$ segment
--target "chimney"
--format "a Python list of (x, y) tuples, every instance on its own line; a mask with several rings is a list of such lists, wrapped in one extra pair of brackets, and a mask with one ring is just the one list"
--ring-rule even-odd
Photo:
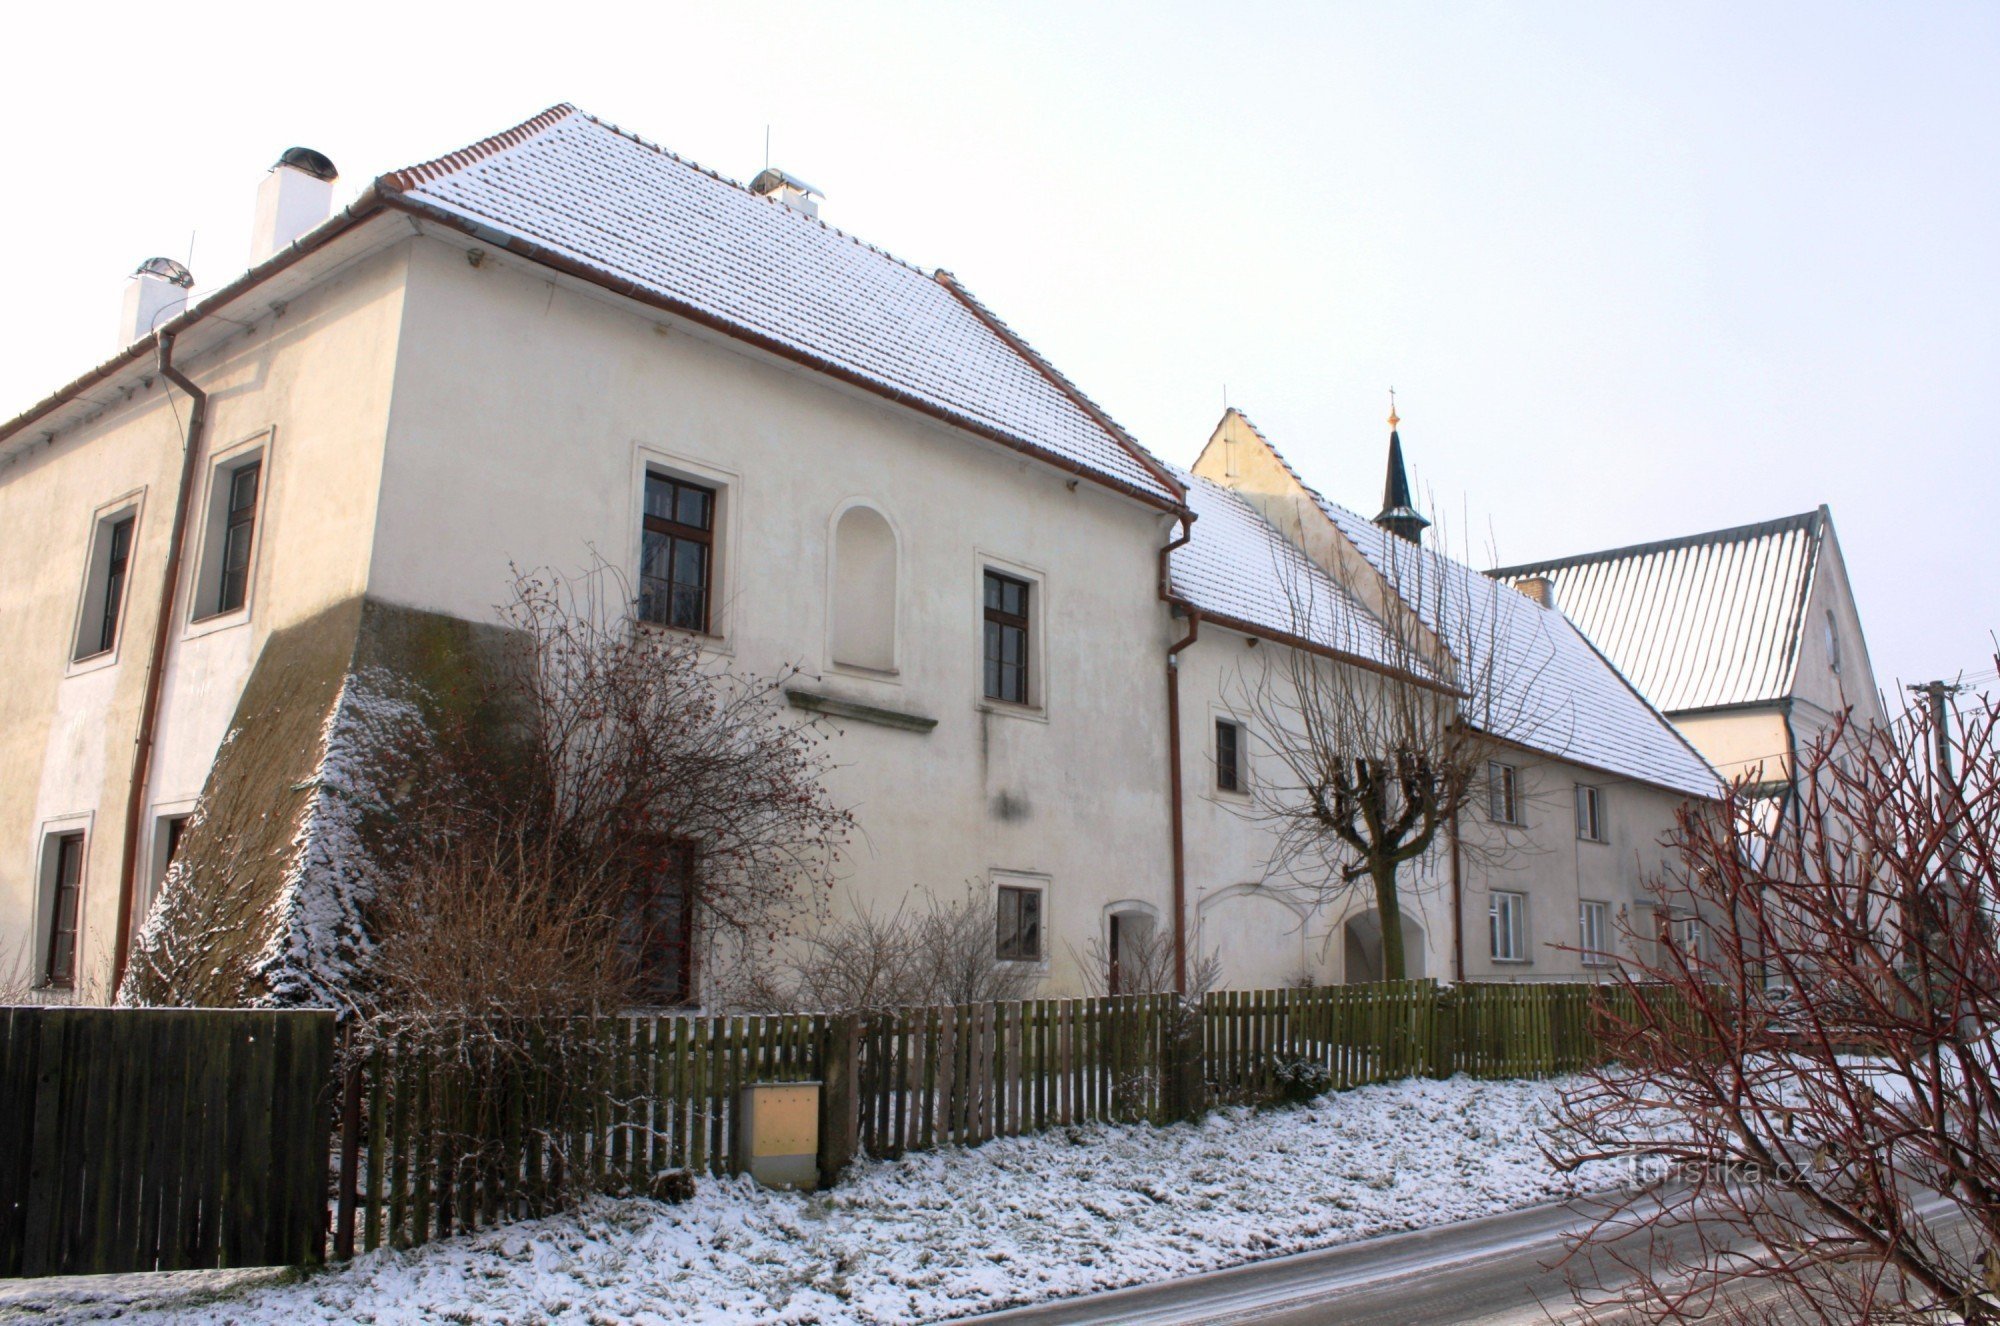
[(1531, 576), (1518, 581), (1515, 586), (1521, 593), (1544, 609), (1554, 610), (1557, 606), (1554, 582), (1546, 576)]
[(251, 262), (253, 266), (269, 258), (327, 218), (331, 209), (333, 183), (338, 173), (330, 159), (309, 148), (295, 147), (286, 150), (259, 186), (252, 235)]
[(118, 330), (118, 348), (122, 349), (152, 334), (155, 329), (185, 308), (193, 282), (191, 272), (180, 263), (166, 257), (155, 257), (147, 260), (136, 269), (127, 282)]
[(750, 186), (752, 193), (771, 198), (810, 218), (818, 218), (818, 200), (825, 196), (821, 191), (777, 168), (767, 167), (754, 178)]

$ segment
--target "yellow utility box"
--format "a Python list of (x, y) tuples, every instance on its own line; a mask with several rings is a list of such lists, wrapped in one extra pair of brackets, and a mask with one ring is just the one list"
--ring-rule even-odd
[(768, 1188), (816, 1189), (821, 1089), (820, 1082), (756, 1083), (743, 1087), (739, 1100), (738, 1159), (739, 1167)]

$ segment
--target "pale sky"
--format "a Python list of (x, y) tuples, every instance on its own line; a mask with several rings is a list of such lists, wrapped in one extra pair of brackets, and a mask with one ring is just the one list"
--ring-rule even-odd
[(203, 287), (243, 269), (255, 185), (284, 147), (310, 145), (338, 163), (344, 197), (381, 172), (448, 151), (566, 100), (739, 181), (771, 161), (825, 189), (824, 219), (914, 262), (949, 268), (1160, 456), (1191, 462), (1228, 396), (1327, 494), (1370, 515), (1380, 503), (1387, 387), (1395, 385), (1415, 481), (1476, 560), (1526, 561), (1832, 507), (1881, 684), (1990, 671), (2000, 583), (2000, 5), (1022, 5), (986, 8), (855, 4), (160, 6), (33, 5), (9, 19), (10, 68), (0, 84), (1, 237), (16, 313), (0, 325), (0, 414), (11, 415), (108, 355), (124, 277), (148, 255), (188, 256)]

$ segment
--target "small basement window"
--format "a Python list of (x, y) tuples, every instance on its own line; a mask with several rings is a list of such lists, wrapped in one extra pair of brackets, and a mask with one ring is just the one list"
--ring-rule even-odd
[(44, 853), (45, 941), (40, 977), (43, 988), (66, 990), (75, 988), (77, 943), (80, 923), (80, 900), (86, 836), (79, 831), (50, 836)]
[(1001, 884), (997, 890), (996, 959), (1003, 961), (1040, 961), (1042, 954), (1042, 916), (1043, 894), (1039, 888)]

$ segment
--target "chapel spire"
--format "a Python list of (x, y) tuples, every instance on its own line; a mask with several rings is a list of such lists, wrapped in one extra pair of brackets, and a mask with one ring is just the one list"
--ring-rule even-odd
[(1431, 523), (1416, 511), (1412, 502), (1398, 431), (1400, 420), (1395, 408), (1394, 389), (1390, 388), (1391, 408), (1387, 421), (1391, 427), (1383, 509), (1374, 519), (1377, 525), (1413, 543), (1420, 543), (1423, 530)]

